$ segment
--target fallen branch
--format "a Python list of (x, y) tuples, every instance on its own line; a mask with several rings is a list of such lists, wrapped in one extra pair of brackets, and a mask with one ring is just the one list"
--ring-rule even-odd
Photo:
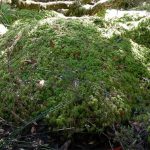
[(104, 9), (112, 8), (116, 6), (119, 1), (120, 0), (99, 0), (99, 1), (94, 4), (95, 5), (90, 5), (88, 4), (82, 5), (76, 2), (71, 5), (73, 6), (70, 6), (70, 8), (67, 13), (66, 13), (63, 15), (70, 16), (76, 16), (80, 17), (85, 15), (89, 15), (90, 16), (94, 15), (100, 11)]
[(34, 9), (41, 10), (39, 9), (49, 10), (53, 10), (64, 9), (68, 9), (72, 6), (74, 2), (70, 1), (59, 1), (49, 2), (45, 3), (41, 2), (28, 1), (28, 0), (27, 1), (19, 0), (16, 5), (17, 5), (18, 8), (25, 9)]
[(93, 15), (97, 13), (102, 9), (106, 8), (106, 9), (116, 5), (116, 2), (117, 4), (119, 0), (100, 0), (93, 5), (89, 5), (88, 3), (83, 3), (83, 0), (77, 1), (60, 1), (46, 2), (42, 2), (28, 1), (30, 0), (25, 1), (21, 0), (17, 0), (16, 3), (17, 7), (21, 9), (34, 9), (38, 10), (42, 9), (47, 10), (54, 10), (60, 12), (60, 10), (69, 10), (66, 12), (67, 11), (62, 11), (63, 14), (68, 16), (72, 15), (73, 16)]
[(113, 3), (116, 1), (111, 2), (113, 1), (107, 0), (101, 0), (99, 1), (92, 6), (86, 11), (88, 11), (88, 15), (93, 15), (97, 13), (102, 9), (104, 8), (107, 9), (113, 6)]

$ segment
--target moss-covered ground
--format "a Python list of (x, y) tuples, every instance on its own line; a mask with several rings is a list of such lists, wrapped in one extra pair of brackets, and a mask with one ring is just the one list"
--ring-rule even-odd
[[(150, 43), (149, 39), (150, 33), (150, 18), (144, 19), (139, 23), (137, 27), (134, 27), (129, 30), (120, 27), (120, 22), (129, 25), (133, 20), (126, 17), (114, 22), (107, 22), (100, 18), (92, 18), (89, 22), (85, 19), (73, 18), (68, 19), (64, 18), (48, 17), (54, 13), (41, 12), (34, 13), (29, 11), (15, 10), (15, 12), (19, 16), (16, 18), (10, 17), (13, 13), (1, 16), (1, 21), (9, 26), (9, 30), (0, 40), (0, 116), (5, 119), (16, 123), (17, 124), (23, 121), (27, 121), (38, 115), (44, 111), (57, 105), (61, 102), (70, 102), (66, 106), (46, 116), (45, 119), (50, 125), (56, 128), (69, 127), (71, 126), (79, 128), (87, 128), (92, 131), (96, 126), (101, 128), (127, 119), (131, 117), (144, 118), (144, 116), (148, 121), (150, 110)], [(104, 33), (110, 32), (113, 27), (121, 32), (115, 32), (109, 36), (104, 36)], [(23, 17), (19, 14), (25, 14)]]

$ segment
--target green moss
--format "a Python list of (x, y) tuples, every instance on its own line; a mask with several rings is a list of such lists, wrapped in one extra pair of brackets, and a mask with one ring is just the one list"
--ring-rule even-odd
[(131, 38), (131, 39), (137, 43), (141, 44), (149, 48), (150, 48), (150, 42), (149, 38), (150, 32), (150, 19), (148, 18), (146, 19), (145, 19), (141, 22), (140, 22), (138, 26), (132, 30), (126, 33), (127, 36)]
[[(96, 26), (90, 23), (88, 24), (82, 21), (72, 20), (64, 20), (58, 19), (49, 23), (39, 24), (37, 20), (34, 21), (29, 24), (28, 23), (24, 24), (20, 21), (18, 25), (13, 25), (0, 41), (0, 99), (2, 103), (0, 105), (0, 116), (8, 120), (18, 121), (10, 113), (12, 110), (24, 120), (28, 120), (50, 107), (53, 107), (64, 101), (71, 101), (71, 103), (64, 108), (47, 115), (46, 120), (52, 125), (56, 127), (64, 127), (73, 126), (82, 128), (89, 124), (93, 124), (102, 127), (125, 119), (130, 116), (130, 111), (133, 104), (137, 103), (138, 98), (142, 97), (142, 102), (149, 99), (149, 95), (148, 90), (143, 82), (143, 78), (149, 79), (150, 75), (146, 66), (148, 62), (147, 59), (147, 50), (143, 49), (149, 49), (144, 47), (138, 51), (143, 51), (142, 57), (137, 57), (134, 50), (134, 47), (130, 39), (115, 35), (109, 39), (102, 37)], [(20, 39), (14, 47), (8, 58), (7, 52), (8, 48), (14, 43), (17, 34), (18, 34), (21, 28), (22, 34)], [(44, 85), (40, 84), (44, 81)]]
[(19, 20), (19, 19), (24, 21), (25, 22), (32, 22), (36, 20), (39, 20), (45, 17), (52, 16), (54, 15), (54, 13), (50, 11), (40, 11), (30, 10), (26, 10), (12, 9), (10, 5), (4, 4), (2, 4), (0, 8), (0, 23), (4, 24), (4, 25), (9, 27), (11, 25), (16, 21)]

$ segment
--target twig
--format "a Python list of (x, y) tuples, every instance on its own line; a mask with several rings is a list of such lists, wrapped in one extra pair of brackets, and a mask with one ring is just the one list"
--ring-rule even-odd
[[(125, 150), (125, 149), (119, 137), (119, 142), (123, 150)], [(115, 132), (115, 136), (117, 132), (114, 125), (113, 124), (113, 128)]]
[(103, 133), (102, 134), (108, 139), (109, 143), (109, 144), (111, 148), (111, 150), (113, 150), (113, 147), (110, 141), (110, 139), (107, 134)]
[(9, 47), (8, 47), (6, 51), (7, 51), (7, 59), (8, 59), (7, 61), (8, 65), (7, 63), (8, 69), (8, 71), (11, 72), (10, 69), (11, 71), (10, 66), (10, 58), (14, 48), (22, 36), (22, 31), (20, 31), (16, 36), (14, 41), (12, 45)]
[(0, 122), (6, 122), (1, 116), (0, 118)]
[(69, 128), (64, 128), (56, 130), (52, 130), (55, 132), (56, 131), (57, 132), (62, 131), (71, 130), (75, 129), (75, 127), (71, 127)]
[(20, 116), (18, 115), (13, 111), (11, 111), (12, 115), (17, 119), (21, 121), (22, 123), (26, 123), (27, 122), (22, 119), (23, 118), (18, 117)]

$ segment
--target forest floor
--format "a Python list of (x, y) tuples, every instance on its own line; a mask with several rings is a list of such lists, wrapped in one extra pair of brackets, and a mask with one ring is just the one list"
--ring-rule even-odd
[[(137, 11), (135, 10), (129, 11), (107, 10), (105, 18), (97, 17), (65, 17), (59, 14), (52, 12), (39, 12), (11, 9), (8, 5), (1, 8), (0, 20), (2, 24), (0, 26), (0, 92), (0, 99), (2, 102), (0, 105), (0, 149), (5, 150), (129, 150), (150, 150), (150, 144), (150, 66), (150, 15), (149, 11)], [(50, 108), (58, 105), (66, 99), (72, 100), (75, 96), (77, 100), (71, 104), (67, 104), (64, 109), (52, 112)], [(7, 55), (7, 50), (13, 50), (11, 54), (12, 58), (9, 63)], [(13, 70), (10, 71), (9, 64)], [(11, 76), (11, 71), (15, 77)], [(54, 92), (53, 88), (58, 90)], [(94, 119), (90, 117), (96, 116)], [(99, 79), (103, 80), (100, 83)]]

